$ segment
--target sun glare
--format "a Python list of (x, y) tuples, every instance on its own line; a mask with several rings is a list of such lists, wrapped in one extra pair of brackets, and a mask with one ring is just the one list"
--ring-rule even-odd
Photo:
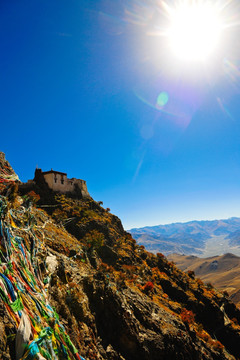
[(207, 1), (186, 1), (180, 3), (173, 8), (168, 8), (168, 12), (170, 20), (170, 27), (167, 33), (171, 49), (179, 59), (189, 61), (200, 61), (205, 60), (212, 55), (219, 45), (220, 42), (222, 26), (220, 16), (220, 11), (218, 7), (213, 5)]

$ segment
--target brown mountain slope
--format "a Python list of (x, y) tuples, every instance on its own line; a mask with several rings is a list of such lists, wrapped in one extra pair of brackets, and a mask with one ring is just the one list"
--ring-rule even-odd
[(232, 301), (237, 304), (239, 303), (240, 299), (240, 257), (232, 254), (226, 254), (221, 256), (217, 256), (208, 258), (199, 258), (195, 256), (188, 256), (176, 254), (173, 254), (167, 257), (170, 261), (174, 261), (179, 268), (184, 271), (194, 271), (196, 276), (200, 277), (205, 283), (211, 283), (217, 288), (222, 291), (227, 291), (231, 297)]
[(211, 288), (205, 287), (202, 282), (184, 273), (171, 263), (162, 254), (153, 255), (137, 244), (123, 228), (119, 219), (103, 208), (92, 199), (72, 199), (67, 197), (41, 192), (41, 207), (52, 195), (50, 207), (45, 207), (51, 215), (33, 205), (38, 198), (33, 192), (23, 196), (17, 196), (15, 184), (1, 177), (3, 186), (0, 198), (1, 231), (0, 274), (0, 352), (2, 360), (25, 359), (81, 359), (80, 354), (87, 360), (135, 360), (140, 359), (147, 360), (170, 359), (168, 360), (239, 359), (240, 325), (240, 312), (233, 303), (229, 302), (225, 295)]

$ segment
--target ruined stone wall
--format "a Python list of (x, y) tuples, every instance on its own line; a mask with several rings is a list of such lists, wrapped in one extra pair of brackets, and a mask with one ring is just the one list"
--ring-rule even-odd
[(85, 180), (78, 179), (72, 178), (74, 179), (70, 179), (71, 182), (72, 180), (75, 187), (75, 184), (79, 187), (82, 193), (83, 198), (84, 197), (86, 197), (90, 196), (88, 192), (87, 185)]

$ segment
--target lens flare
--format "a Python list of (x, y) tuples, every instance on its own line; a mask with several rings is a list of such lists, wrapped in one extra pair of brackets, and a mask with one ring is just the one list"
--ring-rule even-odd
[(157, 103), (156, 104), (157, 108), (161, 108), (160, 109), (165, 106), (168, 102), (169, 98), (169, 96), (167, 92), (162, 92), (158, 95), (157, 99)]
[(240, 73), (239, 66), (238, 66), (229, 60), (228, 59), (224, 59), (223, 64), (223, 68), (225, 73), (228, 77), (233, 83), (237, 83), (238, 85), (240, 77)]

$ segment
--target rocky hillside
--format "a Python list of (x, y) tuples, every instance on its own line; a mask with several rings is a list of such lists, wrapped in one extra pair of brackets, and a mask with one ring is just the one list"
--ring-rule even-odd
[(184, 223), (174, 223), (165, 225), (151, 226), (140, 228), (136, 228), (129, 230), (133, 237), (137, 240), (139, 244), (143, 244), (146, 248), (148, 250), (155, 253), (160, 251), (167, 255), (174, 253), (189, 255), (198, 255), (205, 257), (216, 255), (220, 255), (229, 252), (240, 255), (240, 218), (233, 217), (225, 220), (199, 221), (192, 221)]
[(238, 305), (240, 305), (240, 257), (229, 253), (220, 256), (216, 256), (208, 258), (201, 258), (194, 256), (187, 256), (176, 254), (172, 254), (168, 256), (168, 259), (172, 261), (182, 270), (186, 272), (189, 271), (194, 271), (195, 275), (199, 277), (206, 283), (211, 283), (217, 288), (222, 291), (227, 291), (229, 294), (232, 301)]
[(155, 255), (146, 251), (143, 246), (139, 246), (123, 228), (119, 219), (92, 199), (74, 199), (42, 190), (40, 197), (33, 188), (27, 195), (17, 191), (17, 179), (12, 171), (13, 178), (1, 177), (0, 212), (1, 216), (0, 239), (1, 243), (0, 260), (0, 349), (1, 359), (41, 359), (132, 360), (185, 359), (239, 359), (240, 323), (240, 311), (228, 300), (227, 295), (205, 286), (201, 280), (195, 279), (193, 274), (185, 274), (161, 254)]

